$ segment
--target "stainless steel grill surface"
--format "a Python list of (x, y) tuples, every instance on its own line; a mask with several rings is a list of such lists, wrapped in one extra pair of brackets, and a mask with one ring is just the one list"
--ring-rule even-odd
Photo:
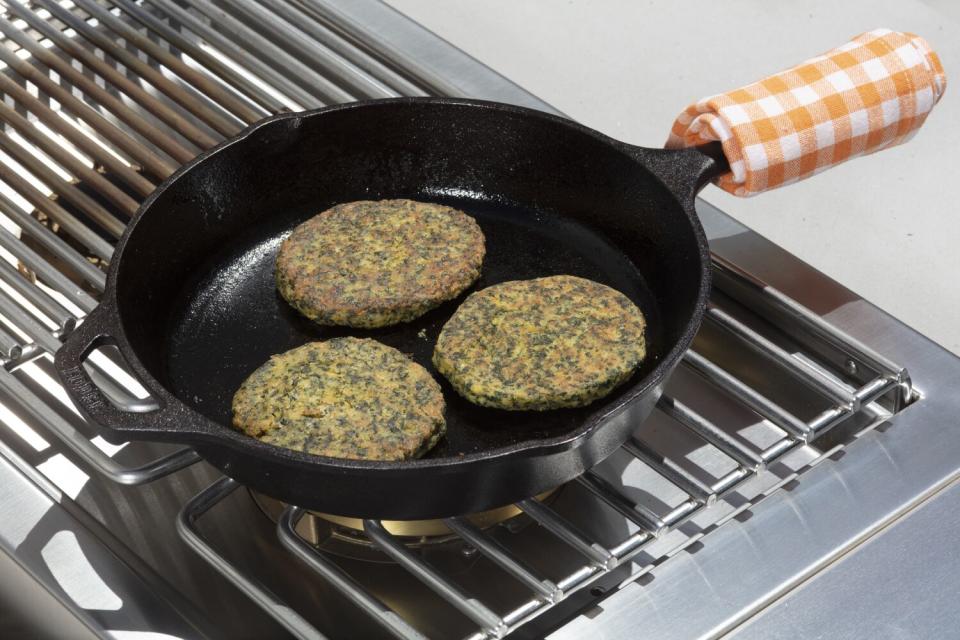
[[(651, 419), (610, 459), (543, 503), (530, 499), (517, 504), (522, 514), (484, 530), (465, 518), (448, 519), (451, 534), (438, 541), (404, 539), (376, 520), (364, 521), (361, 537), (290, 506), (274, 526), (243, 487), (212, 470), (190, 450), (150, 444), (109, 445), (77, 415), (54, 380), (51, 353), (97, 303), (114, 242), (143, 198), (181, 163), (270, 113), (359, 99), (406, 95), (463, 95), (551, 108), (379, 2), (338, 0), (193, 0), (187, 5), (169, 0), (2, 0), (0, 176), (0, 533), (0, 598), (17, 611), (0, 617), (0, 637), (27, 629), (38, 636), (135, 638), (138, 631), (179, 638), (368, 637), (432, 638), (581, 637), (601, 629), (611, 637), (710, 637), (727, 633), (958, 476), (960, 437), (949, 423), (956, 414), (960, 361), (706, 204), (701, 211), (715, 254), (716, 289), (704, 327)], [(153, 407), (116, 354), (103, 349), (89, 364), (96, 381), (115, 402), (133, 412)]]

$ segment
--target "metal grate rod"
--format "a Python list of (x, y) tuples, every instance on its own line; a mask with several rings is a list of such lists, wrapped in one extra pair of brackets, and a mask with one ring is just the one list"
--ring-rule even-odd
[(36, 127), (10, 107), (0, 101), (0, 120), (6, 123), (19, 135), (67, 171), (89, 185), (127, 215), (132, 217), (139, 205), (138, 201), (128, 195), (94, 169), (88, 166), (50, 138), (39, 131)]
[(394, 68), (402, 69), (406, 76), (436, 95), (457, 96), (463, 92), (447, 79), (415, 61), (403, 51), (376, 37), (371, 38), (369, 32), (365, 26), (354, 21), (331, 4), (313, 0), (292, 0), (299, 9), (336, 33), (341, 34), (360, 49), (372, 52), (381, 61), (389, 61)]
[(742, 340), (756, 352), (770, 359), (788, 370), (805, 384), (839, 404), (848, 406), (851, 412), (859, 411), (860, 405), (857, 397), (842, 385), (791, 354), (714, 305), (710, 305), (707, 312), (710, 319)]
[(28, 281), (19, 271), (4, 260), (0, 260), (0, 279), (56, 324), (61, 335), (76, 328), (77, 322), (73, 315), (38, 287)]
[[(592, 471), (589, 471), (577, 478), (577, 481), (591, 492), (642, 529), (651, 532), (655, 537), (659, 537), (667, 529), (667, 525), (660, 517), (645, 506), (629, 499), (604, 479)], [(592, 543), (588, 547), (593, 548)], [(583, 547), (577, 547), (582, 551)]]
[(549, 602), (554, 603), (560, 601), (563, 597), (563, 592), (551, 581), (538, 576), (520, 559), (514, 556), (511, 552), (464, 517), (445, 518), (444, 523), (454, 532), (502, 569), (530, 588)]
[[(79, 45), (75, 39), (68, 37), (32, 12), (14, 2), (10, 2), (7, 6), (9, 10), (55, 44), (60, 49), (96, 73), (122, 91), (140, 105), (200, 148), (212, 147), (218, 141), (200, 129), (189, 119), (184, 117), (152, 96), (141, 86), (113, 67), (108, 62), (97, 57), (93, 51)], [(46, 57), (54, 58), (64, 63), (62, 59), (41, 48), (46, 53)], [(19, 38), (31, 41), (33, 40), (21, 32)], [(8, 26), (14, 30), (13, 25)]]
[(767, 466), (778, 459), (784, 456), (786, 453), (800, 445), (799, 441), (790, 438), (786, 438), (777, 442), (763, 450), (760, 455), (764, 462)]
[(668, 396), (662, 396), (657, 405), (658, 409), (666, 415), (680, 423), (728, 456), (744, 468), (753, 471), (758, 471), (766, 467), (763, 459), (748, 447), (741, 443), (735, 438), (676, 399)]
[[(0, 178), (39, 210), (51, 218), (99, 257), (107, 259), (112, 255), (112, 247), (95, 232), (91, 230), (70, 213), (20, 175), (6, 163), (0, 163)], [(122, 222), (101, 207), (97, 206), (86, 211), (99, 226), (116, 238), (122, 234), (124, 227)], [(52, 186), (57, 186), (56, 181)]]
[(535, 499), (526, 499), (517, 503), (516, 506), (546, 529), (582, 554), (600, 569), (608, 571), (616, 567), (619, 560), (608, 550), (597, 543), (591, 541), (555, 512)]
[(862, 343), (833, 325), (806, 307), (777, 289), (765, 284), (723, 258), (713, 255), (714, 266), (720, 273), (748, 286), (759, 294), (769, 304), (792, 317), (810, 333), (820, 338), (842, 353), (848, 354), (857, 361), (861, 362), (882, 375), (897, 382), (900, 390), (896, 398), (894, 410), (899, 411), (910, 399), (912, 392), (912, 385), (908, 371)]
[(28, 51), (34, 59), (56, 73), (62, 80), (74, 85), (95, 102), (107, 108), (113, 115), (126, 124), (134, 131), (178, 162), (182, 163), (187, 161), (197, 154), (195, 150), (188, 149), (179, 143), (172, 137), (145, 120), (139, 113), (105, 89), (99, 86), (95, 80), (88, 76), (65, 60), (39, 45), (39, 43), (4, 19), (0, 21), (0, 31), (24, 50)]
[[(0, 246), (8, 251), (29, 269), (36, 273), (39, 278), (61, 293), (72, 303), (88, 313), (98, 304), (92, 297), (72, 281), (52, 266), (42, 257), (24, 244), (21, 239), (0, 226)], [(48, 229), (0, 195), (0, 212), (20, 224), (22, 229), (83, 276), (97, 289), (102, 291), (105, 285), (105, 276), (102, 272), (58, 238)]]
[[(755, 476), (755, 473), (741, 466), (739, 466), (719, 480), (713, 485), (713, 489), (719, 496), (723, 496), (737, 488), (751, 478)], [(797, 441), (789, 438), (785, 438), (779, 442), (785, 442), (794, 445)]]
[(330, 77), (356, 96), (362, 98), (376, 98), (397, 97), (398, 93), (361, 69), (341, 57), (305, 32), (302, 26), (312, 21), (306, 16), (301, 15), (299, 20), (288, 21), (283, 15), (249, 0), (234, 0), (232, 8), (240, 15), (240, 19), (252, 29), (259, 29), (268, 33), (275, 42), (283, 42), (285, 46), (298, 54), (298, 58), (312, 62), (311, 66), (321, 70), (325, 77)]
[(355, 97), (286, 52), (280, 47), (244, 25), (230, 14), (207, 0), (193, 0), (192, 6), (204, 14), (220, 28), (229, 32), (249, 50), (256, 53), (261, 59), (270, 60), (275, 67), (281, 69), (298, 84), (304, 87), (314, 97), (305, 104), (314, 104), (318, 99), (328, 104), (333, 104), (353, 101)]
[(381, 601), (364, 589), (357, 581), (335, 564), (328, 560), (313, 547), (305, 542), (296, 532), (296, 527), (305, 512), (298, 507), (286, 507), (277, 524), (277, 531), (279, 539), (286, 548), (335, 587), (341, 593), (365, 612), (396, 637), (405, 640), (426, 640), (426, 638)]
[(120, 7), (125, 14), (132, 17), (149, 30), (159, 35), (168, 42), (187, 54), (214, 74), (236, 88), (247, 98), (263, 109), (263, 115), (284, 110), (283, 104), (244, 75), (238, 73), (199, 47), (165, 22), (148, 11), (145, 7), (128, 0), (114, 0), (114, 4)]
[(268, 7), (270, 12), (282, 17), (288, 23), (295, 24), (315, 42), (322, 43), (336, 54), (364, 71), (370, 76), (377, 78), (385, 85), (389, 87), (394, 95), (413, 96), (427, 95), (424, 90), (371, 56), (319, 22), (303, 8), (282, 0), (260, 0), (259, 4)]
[(691, 349), (684, 354), (684, 361), (703, 377), (726, 390), (761, 416), (782, 429), (790, 435), (806, 442), (810, 441), (812, 433), (808, 425), (804, 422), (703, 356)]
[(861, 405), (865, 405), (873, 402), (899, 384), (896, 379), (885, 377), (881, 377), (873, 380), (855, 391), (856, 396)]
[(701, 503), (707, 505), (712, 504), (716, 499), (716, 495), (711, 488), (670, 459), (656, 453), (641, 441), (634, 437), (628, 440), (624, 445), (624, 449), (642, 462), (656, 471), (665, 479)]
[[(117, 225), (122, 229), (122, 223), (92, 198), (73, 185), (65, 181), (52, 169), (38, 158), (7, 136), (0, 135), (0, 149), (48, 186), (54, 187), (58, 195), (75, 206), (92, 219), (105, 222), (104, 227), (110, 229)], [(14, 176), (12, 172), (7, 176)]]
[[(198, 108), (192, 110), (199, 119), (224, 136), (231, 136), (243, 126), (237, 120), (251, 122), (261, 117), (249, 105), (227, 91), (220, 85), (187, 65), (179, 58), (117, 18), (95, 3), (88, 0), (75, 0), (76, 4), (119, 36), (165, 66), (186, 81), (199, 89), (200, 93), (193, 95), (186, 88), (175, 83), (160, 72), (119, 45), (117, 41), (101, 31), (95, 29), (66, 10), (61, 8), (52, 0), (37, 0), (55, 15), (63, 20), (98, 46), (105, 52), (187, 109), (195, 103)], [(225, 109), (199, 108), (202, 104), (211, 106), (218, 103)]]
[(96, 143), (89, 137), (70, 124), (23, 87), (3, 73), (0, 73), (0, 90), (35, 115), (43, 124), (62, 136), (78, 149), (130, 185), (139, 193), (145, 196), (153, 191), (155, 185), (145, 177), (136, 172), (136, 167), (131, 167)]
[[(169, 0), (151, 0), (150, 4), (159, 8), (168, 16), (181, 24), (208, 42), (225, 55), (234, 60), (266, 83), (276, 87), (282, 94), (304, 106), (319, 106), (318, 102), (319, 98), (286, 77), (283, 73), (285, 69), (268, 65), (257, 56), (238, 46), (231, 40), (225, 37), (215, 29)], [(196, 51), (194, 47), (187, 52)]]
[(126, 485), (142, 484), (179, 470), (199, 460), (199, 456), (191, 449), (182, 449), (139, 467), (132, 468), (124, 467), (108, 456), (30, 390), (10, 372), (0, 367), (0, 388), (7, 392), (21, 410), (35, 419), (57, 437), (63, 441), (85, 462), (116, 483)]
[[(197, 100), (186, 87), (175, 82), (166, 76), (161, 71), (120, 46), (118, 42), (102, 30), (90, 26), (87, 21), (61, 6), (53, 0), (35, 0), (50, 12), (139, 77), (145, 80), (195, 115), (197, 119), (221, 134), (228, 136), (239, 130), (240, 126), (236, 120), (219, 108), (198, 108), (204, 103), (210, 106), (215, 105), (203, 93), (197, 94), (201, 99)], [(247, 113), (248, 106), (227, 93), (219, 86), (186, 65), (183, 61), (121, 21), (97, 4), (76, 0), (75, 4), (119, 36), (187, 81), (201, 87), (207, 96), (213, 96), (227, 104), (238, 113)]]
[(19, 340), (9, 334), (4, 330), (0, 328), (0, 360), (7, 361), (16, 360), (21, 357), (23, 350)]
[(46, 74), (5, 47), (0, 47), (0, 59), (24, 78), (35, 84), (38, 88), (57, 100), (69, 112), (88, 123), (113, 144), (135, 159), (150, 171), (159, 176), (167, 176), (175, 170), (175, 165), (161, 158), (117, 127), (113, 126), (104, 116), (75, 96), (68, 90), (53, 80)]
[(205, 542), (196, 527), (197, 520), (211, 508), (237, 489), (241, 485), (224, 475), (184, 505), (177, 518), (176, 525), (178, 534), (194, 551), (271, 616), (295, 637), (301, 640), (324, 640), (324, 636), (304, 619), (264, 586), (248, 578), (233, 565)]
[(390, 557), (406, 569), (414, 576), (473, 621), (493, 637), (500, 638), (507, 632), (506, 626), (501, 618), (479, 601), (464, 594), (454, 585), (439, 573), (417, 558), (399, 541), (386, 530), (378, 520), (364, 520), (364, 532), (374, 543)]
[(73, 184), (66, 181), (49, 166), (7, 135), (0, 135), (0, 149), (17, 163), (34, 175), (61, 197), (75, 206), (93, 219), (106, 221), (109, 225), (122, 225), (109, 211)]
[(5, 291), (0, 288), (0, 314), (18, 328), (34, 342), (51, 353), (60, 347), (60, 342), (55, 334), (55, 330), (51, 329), (27, 311)]

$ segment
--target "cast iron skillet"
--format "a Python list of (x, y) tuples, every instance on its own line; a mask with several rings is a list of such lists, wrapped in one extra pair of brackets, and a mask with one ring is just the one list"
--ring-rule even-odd
[[(557, 486), (584, 472), (617, 449), (653, 408), (666, 381), (700, 325), (711, 281), (708, 245), (694, 210), (694, 195), (711, 178), (727, 169), (718, 148), (665, 151), (627, 145), (563, 118), (509, 105), (460, 99), (372, 100), (268, 118), (193, 160), (167, 179), (143, 204), (116, 248), (102, 302), (56, 353), (56, 367), (72, 399), (109, 441), (154, 440), (187, 444), (224, 473), (261, 492), (304, 507), (349, 516), (400, 519), (432, 518), (474, 512), (510, 503)], [(541, 412), (508, 412), (477, 407), (460, 398), (433, 369), (429, 359), (439, 330), (463, 298), (448, 303), (413, 322), (372, 332), (319, 327), (290, 308), (275, 292), (272, 263), (279, 243), (295, 225), (338, 202), (400, 197), (452, 204), (475, 217), (486, 235), (488, 252), (477, 289), (507, 280), (571, 273), (607, 284), (631, 297), (648, 317), (648, 356), (634, 376), (611, 395), (582, 409)], [(310, 341), (348, 334), (372, 337), (412, 355), (442, 382), (447, 402), (448, 436), (423, 459), (400, 462), (345, 460), (310, 455), (265, 444), (229, 428), (231, 396), (246, 376), (270, 356)], [(90, 380), (82, 364), (93, 348), (115, 344), (160, 407), (148, 413), (127, 413), (114, 406)]]

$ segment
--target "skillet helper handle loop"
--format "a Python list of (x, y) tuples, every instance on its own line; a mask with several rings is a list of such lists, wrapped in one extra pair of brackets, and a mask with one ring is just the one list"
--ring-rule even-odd
[(852, 158), (906, 142), (915, 134), (946, 89), (946, 77), (938, 56), (923, 37), (881, 28), (860, 35), (844, 45), (760, 81), (695, 102), (677, 117), (665, 147), (670, 148), (698, 147), (719, 141), (730, 168), (714, 180), (724, 190), (739, 196), (747, 196), (795, 182)]
[(92, 379), (84, 367), (84, 363), (92, 351), (102, 346), (114, 343), (113, 335), (117, 330), (112, 319), (116, 315), (101, 302), (67, 338), (55, 355), (55, 366), (68, 395), (83, 415), (93, 422), (108, 428), (128, 424), (140, 414), (134, 414), (123, 411), (114, 405)]

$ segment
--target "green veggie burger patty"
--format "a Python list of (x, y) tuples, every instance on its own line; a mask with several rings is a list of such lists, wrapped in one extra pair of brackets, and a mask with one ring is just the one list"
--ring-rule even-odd
[(562, 275), (529, 280), (504, 282), (471, 294), (443, 327), (433, 353), (433, 364), (447, 378), (459, 394), (478, 405), (511, 410), (545, 410), (586, 405), (602, 397), (627, 380), (645, 356), (644, 316), (632, 301), (618, 291), (593, 281), (573, 276)]
[(275, 275), (277, 288), (284, 299), (302, 314), (320, 324), (367, 328), (383, 327), (415, 319), (443, 302), (457, 297), (479, 277), (485, 251), (485, 239), (476, 221), (465, 213), (447, 206), (400, 199), (350, 202), (336, 205), (299, 225), (282, 244), (277, 256)]
[(341, 458), (380, 460), (398, 460), (419, 457), (433, 447), (445, 433), (444, 400), (440, 386), (427, 371), (397, 350), (373, 340), (344, 337), (304, 345), (272, 357), (257, 369), (241, 384), (232, 402), (234, 428), (270, 444), (312, 454)]

